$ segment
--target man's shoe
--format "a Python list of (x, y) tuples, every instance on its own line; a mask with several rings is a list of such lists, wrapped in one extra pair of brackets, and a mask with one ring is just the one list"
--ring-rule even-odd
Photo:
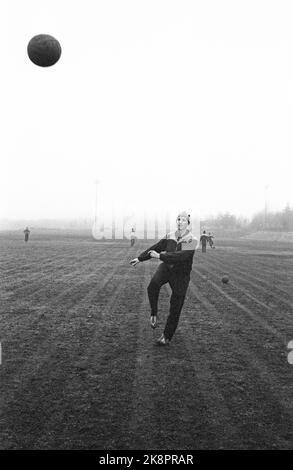
[(169, 345), (170, 341), (169, 339), (165, 338), (164, 334), (162, 334), (160, 338), (157, 340), (156, 344), (159, 346), (164, 346)]
[(157, 316), (153, 315), (150, 318), (150, 323), (152, 328), (155, 329), (157, 325)]

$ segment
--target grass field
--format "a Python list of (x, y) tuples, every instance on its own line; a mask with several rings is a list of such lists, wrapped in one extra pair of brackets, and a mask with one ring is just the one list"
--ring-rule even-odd
[[(170, 289), (164, 285), (160, 295), (159, 328), (154, 333), (149, 326), (149, 310), (146, 287), (157, 265), (156, 259), (131, 268), (127, 262), (148, 246), (141, 241), (133, 249), (125, 242), (95, 242), (89, 237), (75, 236), (33, 235), (27, 245), (18, 235), (2, 233), (0, 237), (1, 300), (0, 307), (0, 338), (2, 346), (2, 364), (0, 368), (1, 407), (0, 428), (1, 449), (224, 449), (293, 449), (293, 365), (289, 365), (287, 344), (293, 339), (293, 244), (247, 240), (217, 240), (217, 248), (206, 253), (196, 252), (190, 285), (177, 331), (169, 348), (158, 348), (153, 342), (161, 334), (168, 311)], [(223, 273), (229, 273), (230, 281), (226, 286), (221, 283)]]

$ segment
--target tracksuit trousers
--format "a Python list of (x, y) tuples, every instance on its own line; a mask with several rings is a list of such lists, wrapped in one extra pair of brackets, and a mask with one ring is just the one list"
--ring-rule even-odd
[(171, 341), (177, 327), (190, 279), (190, 273), (186, 274), (179, 273), (175, 271), (164, 262), (159, 265), (159, 266), (151, 280), (147, 288), (149, 300), (151, 308), (151, 315), (157, 315), (159, 293), (162, 285), (169, 283), (172, 291), (170, 302), (170, 308), (169, 313), (164, 331), (164, 336)]

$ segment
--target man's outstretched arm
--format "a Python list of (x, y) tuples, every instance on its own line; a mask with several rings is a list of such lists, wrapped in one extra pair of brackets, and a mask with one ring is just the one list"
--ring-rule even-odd
[(164, 262), (170, 264), (174, 264), (183, 263), (193, 257), (195, 251), (193, 250), (187, 250), (183, 251), (173, 252), (160, 253), (160, 254), (159, 258)]
[(158, 252), (156, 253), (161, 253), (161, 252), (166, 250), (167, 239), (165, 238), (163, 239), (162, 239), (157, 243), (149, 248), (143, 252), (138, 256), (138, 259), (140, 262), (145, 261), (151, 258), (150, 253), (148, 252), (153, 251), (151, 250)]
[(165, 238), (163, 239), (162, 239), (157, 243), (140, 254), (138, 257), (131, 260), (130, 263), (132, 266), (136, 266), (139, 262), (142, 262), (147, 260), (151, 258), (150, 251), (155, 251), (158, 253), (165, 250), (166, 248), (167, 239)]

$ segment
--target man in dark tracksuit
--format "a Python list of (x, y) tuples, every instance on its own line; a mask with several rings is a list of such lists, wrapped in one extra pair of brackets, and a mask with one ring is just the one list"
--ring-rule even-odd
[(151, 280), (148, 289), (148, 295), (151, 308), (151, 326), (155, 329), (157, 322), (158, 300), (161, 286), (169, 282), (172, 292), (170, 303), (170, 309), (163, 335), (158, 340), (158, 345), (165, 345), (169, 343), (173, 336), (177, 327), (190, 279), (190, 273), (192, 268), (193, 258), (197, 241), (187, 227), (190, 223), (189, 216), (184, 211), (178, 215), (177, 220), (178, 230), (167, 235), (157, 243), (142, 253), (135, 259), (130, 262), (134, 266), (139, 262), (145, 261), (151, 258), (156, 258), (162, 261)]

